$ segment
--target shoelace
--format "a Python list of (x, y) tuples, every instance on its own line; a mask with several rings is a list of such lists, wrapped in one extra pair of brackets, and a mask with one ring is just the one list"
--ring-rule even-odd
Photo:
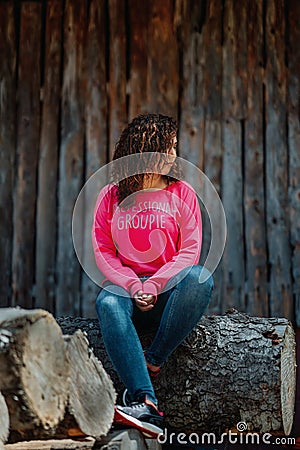
[(149, 406), (144, 403), (132, 402), (130, 405), (130, 407), (135, 408), (141, 408), (145, 406)]
[(136, 402), (132, 402), (130, 405), (130, 407), (135, 408), (141, 408), (145, 406), (150, 406), (154, 409), (155, 409), (158, 414), (162, 417), (164, 416), (164, 413), (159, 411), (158, 409), (151, 405), (149, 405), (143, 402), (143, 403)]

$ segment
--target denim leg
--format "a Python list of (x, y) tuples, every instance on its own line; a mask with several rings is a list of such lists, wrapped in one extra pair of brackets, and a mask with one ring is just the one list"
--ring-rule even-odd
[(120, 286), (114, 285), (110, 285), (108, 290), (102, 289), (97, 298), (96, 303), (96, 308), (99, 320), (104, 343), (107, 352), (114, 367), (122, 381), (128, 390), (130, 397), (135, 400), (142, 395), (147, 397), (157, 405), (157, 401), (148, 372), (141, 344), (132, 321), (133, 307), (133, 302), (128, 292)]
[[(212, 276), (207, 269), (199, 265), (185, 268), (186, 276), (182, 279), (182, 271), (170, 280), (169, 283), (176, 278), (181, 279), (173, 288), (161, 294), (162, 297), (168, 295), (169, 297), (163, 312), (159, 327), (155, 336), (147, 352), (147, 361), (151, 364), (158, 366), (162, 365), (177, 347), (188, 335), (197, 324), (207, 308), (211, 297), (214, 284)], [(210, 275), (205, 282), (198, 282), (202, 270), (201, 280), (203, 280), (203, 274)]]

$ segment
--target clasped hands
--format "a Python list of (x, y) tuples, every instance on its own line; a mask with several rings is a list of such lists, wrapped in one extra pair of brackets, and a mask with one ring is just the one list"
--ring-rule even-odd
[(135, 301), (137, 306), (141, 311), (145, 312), (150, 310), (153, 308), (156, 301), (156, 296), (149, 294), (145, 293), (141, 290), (139, 290), (133, 297)]

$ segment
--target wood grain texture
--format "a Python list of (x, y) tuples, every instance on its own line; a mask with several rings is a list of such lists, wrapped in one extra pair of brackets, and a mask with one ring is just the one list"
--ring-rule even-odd
[(61, 86), (60, 75), (61, 71), (62, 13), (62, 2), (58, 0), (51, 0), (47, 2), (46, 19), (46, 36), (44, 53), (45, 57), (44, 70), (44, 79), (41, 118), (42, 116), (38, 173), (37, 218), (36, 267), (36, 307), (46, 308), (54, 313), (56, 292), (56, 250), (57, 228), (57, 188), (59, 131), (58, 127)]
[(84, 93), (82, 83), (82, 73), (84, 52), (86, 17), (86, 1), (75, 0), (77, 1), (67, 1), (65, 5), (64, 24), (64, 61), (62, 94), (61, 117), (62, 124), (59, 163), (58, 207), (58, 231), (57, 276), (57, 287), (56, 310), (59, 315), (71, 311), (78, 313), (80, 309), (80, 267), (74, 251), (72, 239), (72, 214), (76, 199), (82, 186), (83, 176), (84, 142), (83, 107)]
[(266, 3), (266, 52), (267, 56), (265, 77), (266, 93), (266, 174), (266, 207), (269, 279), (269, 289), (271, 301), (270, 315), (282, 315), (291, 319), (293, 312), (291, 274), (291, 250), (289, 242), (288, 182), (288, 164), (286, 122), (286, 86), (287, 76), (285, 60), (285, 37), (284, 2), (271, 0)]
[(16, 43), (14, 19), (14, 11), (12, 3), (0, 3), (0, 58), (1, 62), (0, 67), (0, 176), (0, 213), (1, 217), (0, 226), (0, 246), (1, 250), (0, 255), (0, 306), (9, 306), (12, 294), (11, 284), (12, 271), (12, 248), (13, 226), (13, 189), (15, 172), (14, 167), (15, 160), (16, 130), (15, 118), (16, 110)]
[[(181, 58), (180, 65), (180, 93), (179, 102), (180, 106), (179, 143), (179, 156), (186, 159), (201, 169), (203, 169), (204, 122), (203, 91), (203, 68), (201, 62), (201, 56), (203, 41), (203, 35), (200, 33), (203, 20), (203, 2), (187, 2), (179, 0), (176, 3), (176, 11), (175, 22), (178, 32)], [(192, 183), (192, 180), (187, 179)]]
[(222, 3), (218, 0), (209, 0), (206, 4), (206, 12), (205, 23), (203, 27), (203, 48), (200, 50), (203, 55), (203, 106), (205, 110), (205, 115), (206, 119), (215, 120), (221, 119), (222, 113), (222, 24), (222, 16), (223, 10)]
[(224, 274), (223, 281), (223, 295), (225, 300), (222, 304), (224, 309), (234, 305), (242, 311), (246, 311), (245, 296), (245, 264), (244, 231), (243, 168), (242, 162), (244, 157), (243, 152), (243, 126), (242, 119), (246, 116), (247, 104), (247, 73), (245, 69), (247, 62), (246, 2), (239, 3), (230, 0), (225, 2), (224, 12), (223, 37), (224, 41), (223, 45), (222, 62), (223, 66), (222, 75), (222, 113), (223, 117), (222, 128), (223, 159), (222, 176), (222, 198), (227, 220), (228, 236), (223, 259)]
[(116, 394), (111, 380), (105, 371), (101, 363), (94, 355), (84, 334), (79, 330), (71, 336), (64, 336), (67, 357), (70, 368), (70, 374), (68, 392), (68, 410), (63, 420), (56, 429), (55, 434), (56, 437), (63, 437), (67, 436), (71, 429), (79, 428), (85, 435), (99, 438), (106, 435), (110, 429), (113, 421), (114, 413), (114, 406), (116, 398)]
[[(230, 304), (259, 315), (277, 314), (296, 319), (300, 325), (300, 289), (299, 160), (299, 79), (300, 67), (298, 15), (300, 3), (296, 0), (245, 1), (225, 0), (153, 0), (142, 5), (138, 0), (73, 0), (0, 2), (0, 169), (0, 305), (43, 306), (57, 314), (80, 313), (95, 317), (94, 300), (99, 289), (88, 278), (78, 263), (73, 247), (71, 228), (74, 203), (83, 184), (93, 171), (110, 160), (117, 140), (127, 121), (142, 112), (162, 112), (179, 119), (179, 154), (209, 175), (225, 204), (229, 227), (228, 250), (217, 269), (212, 311), (222, 313)], [(210, 243), (209, 225), (204, 214), (203, 258)], [(227, 276), (222, 270), (228, 264)]]
[(264, 166), (265, 160), (264, 143), (263, 110), (263, 63), (263, 6), (260, 0), (249, 1), (247, 28), (248, 51), (247, 68), (248, 87), (247, 96), (248, 106), (247, 119), (245, 120), (244, 165), (243, 181), (244, 187), (245, 227), (244, 231), (245, 253), (245, 281), (246, 307), (248, 313), (266, 317), (269, 313), (268, 296), (267, 263), (265, 201)]
[(169, 115), (177, 119), (179, 70), (178, 65), (178, 49), (176, 36), (173, 21), (174, 13), (172, 0), (167, 0), (163, 1), (157, 0), (152, 0), (149, 4), (150, 9), (149, 13), (148, 38), (148, 106), (149, 112)]
[(0, 363), (0, 389), (5, 398), (8, 407), (10, 418), (10, 430), (22, 434), (33, 437), (43, 430), (45, 433), (55, 427), (63, 417), (67, 401), (68, 391), (68, 369), (65, 348), (61, 330), (57, 325), (52, 315), (43, 310), (28, 310), (17, 308), (2, 308), (0, 312), (0, 326), (1, 330), (0, 339), (1, 344)]
[(5, 443), (8, 437), (9, 431), (9, 415), (7, 406), (5, 400), (3, 396), (0, 391), (0, 448), (3, 443)]
[[(89, 16), (84, 57), (84, 77), (86, 85), (85, 106), (85, 130), (86, 134), (85, 163), (85, 181), (101, 167), (106, 164), (106, 157), (108, 148), (108, 134), (107, 111), (108, 104), (107, 97), (106, 62), (106, 39), (107, 31), (105, 1), (94, 1), (90, 2)], [(94, 284), (85, 273), (82, 273), (81, 288), (81, 306), (82, 312), (85, 317), (95, 317), (96, 313), (95, 308), (95, 300), (100, 287)], [(83, 222), (87, 228), (83, 238), (83, 263), (95, 256), (88, 252), (90, 237), (89, 229), (91, 225), (89, 218), (85, 214)], [(90, 191), (90, 185), (86, 186), (86, 195), (87, 201), (91, 201), (94, 193)]]
[(148, 95), (147, 95), (149, 83), (148, 50), (149, 8), (150, 10), (150, 2), (144, 2), (142, 8), (140, 6), (141, 4), (139, 0), (129, 0), (128, 5), (130, 40), (129, 47), (130, 55), (130, 78), (128, 82), (129, 98), (129, 120), (133, 119), (137, 115), (149, 112), (148, 109)]
[(111, 161), (115, 145), (119, 138), (121, 132), (127, 122), (127, 66), (126, 57), (127, 41), (125, 19), (125, 13), (126, 9), (125, 0), (110, 0), (109, 5), (109, 34), (110, 38), (109, 45), (109, 121), (110, 125), (109, 140), (109, 159)]
[[(203, 170), (205, 174), (210, 180), (221, 198), (222, 168), (223, 161), (222, 146), (222, 48), (222, 2), (216, 0), (212, 0), (206, 3), (206, 11), (205, 22), (203, 26), (203, 48), (201, 52), (203, 55), (203, 105), (205, 117), (203, 131)], [(222, 313), (222, 291), (223, 265), (220, 264), (215, 275), (216, 281), (212, 299), (209, 306), (209, 311), (213, 312)], [(211, 244), (211, 228), (208, 216), (204, 216), (203, 227), (204, 231), (203, 238), (203, 253), (207, 253)], [(211, 205), (213, 210), (213, 201)]]
[(26, 307), (32, 307), (34, 300), (35, 244), (36, 220), (36, 192), (37, 166), (39, 155), (40, 102), (40, 75), (41, 33), (41, 4), (33, 2), (26, 2), (21, 4), (21, 20), (18, 68), (18, 100), (17, 123), (17, 174), (14, 203), (13, 267), (12, 271), (13, 279), (13, 303)]
[[(223, 151), (222, 144), (222, 124), (221, 120), (217, 120), (205, 119), (204, 137), (204, 172), (215, 188), (220, 198), (222, 198), (221, 188), (222, 188)], [(223, 306), (223, 289), (222, 285), (224, 264), (220, 263), (214, 274), (215, 284), (212, 297), (207, 311), (221, 314)], [(200, 264), (203, 265), (206, 257), (210, 248), (212, 234), (210, 218), (207, 213), (202, 213), (203, 223), (203, 245), (201, 253)], [(214, 198), (210, 198), (209, 193), (205, 193), (206, 203), (205, 207), (208, 207), (213, 213), (214, 217), (219, 216), (220, 212)], [(217, 235), (222, 235), (221, 230), (215, 230)], [(221, 224), (223, 219), (216, 220), (216, 223)]]
[(224, 120), (222, 126), (223, 159), (222, 176), (222, 199), (227, 221), (227, 240), (222, 260), (224, 269), (222, 303), (222, 308), (237, 307), (242, 311), (246, 311), (245, 296), (245, 262), (244, 239), (244, 223), (243, 216), (244, 212), (243, 191), (242, 152), (242, 130), (241, 123), (235, 120)]
[(4, 450), (24, 450), (26, 445), (26, 450), (86, 450), (95, 449), (95, 439), (91, 437), (87, 437), (79, 441), (75, 439), (64, 439), (56, 440), (58, 439), (38, 440), (32, 440), (23, 442), (19, 442), (12, 444), (6, 444)]
[(226, 0), (224, 8), (224, 20), (223, 27), (224, 31), (223, 56), (223, 71), (222, 88), (223, 92), (222, 97), (222, 109), (223, 117), (237, 119), (242, 119), (246, 117), (247, 111), (247, 72), (245, 69), (247, 66), (247, 8), (248, 2), (244, 1), (240, 2), (233, 0)]
[[(99, 438), (106, 435), (110, 429), (113, 421), (116, 395), (112, 382), (100, 362), (94, 355), (84, 334), (80, 330), (71, 336), (63, 336), (61, 329), (51, 314), (41, 309), (28, 310), (17, 308), (2, 308), (0, 314), (0, 388), (9, 409), (10, 423), (9, 442), (13, 442), (54, 437), (61, 438), (76, 436), (91, 436)], [(0, 410), (4, 412), (0, 420), (0, 441), (5, 439), (8, 433), (8, 413), (5, 417), (5, 406), (0, 393)]]
[(289, 31), (287, 53), (289, 71), (287, 80), (288, 110), (288, 149), (289, 153), (288, 162), (288, 176), (289, 182), (288, 191), (289, 201), (290, 233), (290, 240), (292, 256), (291, 260), (292, 264), (293, 290), (295, 309), (295, 318), (298, 326), (300, 326), (300, 213), (300, 147), (300, 127), (299, 120), (300, 102), (299, 98), (300, 86), (300, 81), (299, 77), (300, 71), (300, 50), (299, 46), (300, 38), (300, 29), (298, 25), (298, 18), (300, 14), (300, 3), (296, 1), (292, 0), (287, 3)]

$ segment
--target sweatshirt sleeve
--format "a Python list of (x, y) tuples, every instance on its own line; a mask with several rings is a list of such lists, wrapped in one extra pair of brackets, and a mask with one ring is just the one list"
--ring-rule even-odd
[(98, 197), (94, 213), (94, 219), (92, 231), (92, 239), (95, 259), (98, 267), (108, 280), (122, 287), (129, 292), (131, 296), (142, 289), (142, 282), (134, 271), (128, 267), (123, 265), (117, 254), (117, 250), (112, 237), (111, 231), (111, 227), (113, 212), (113, 205), (112, 198), (114, 185), (108, 185), (102, 189)]
[(144, 292), (155, 295), (158, 295), (162, 290), (170, 279), (186, 267), (198, 264), (200, 256), (202, 243), (202, 224), (201, 213), (197, 197), (195, 192), (190, 185), (189, 189), (186, 187), (181, 198), (181, 208), (179, 220), (180, 236), (177, 248), (179, 248), (170, 261), (165, 264), (153, 275), (143, 283), (143, 288)]

